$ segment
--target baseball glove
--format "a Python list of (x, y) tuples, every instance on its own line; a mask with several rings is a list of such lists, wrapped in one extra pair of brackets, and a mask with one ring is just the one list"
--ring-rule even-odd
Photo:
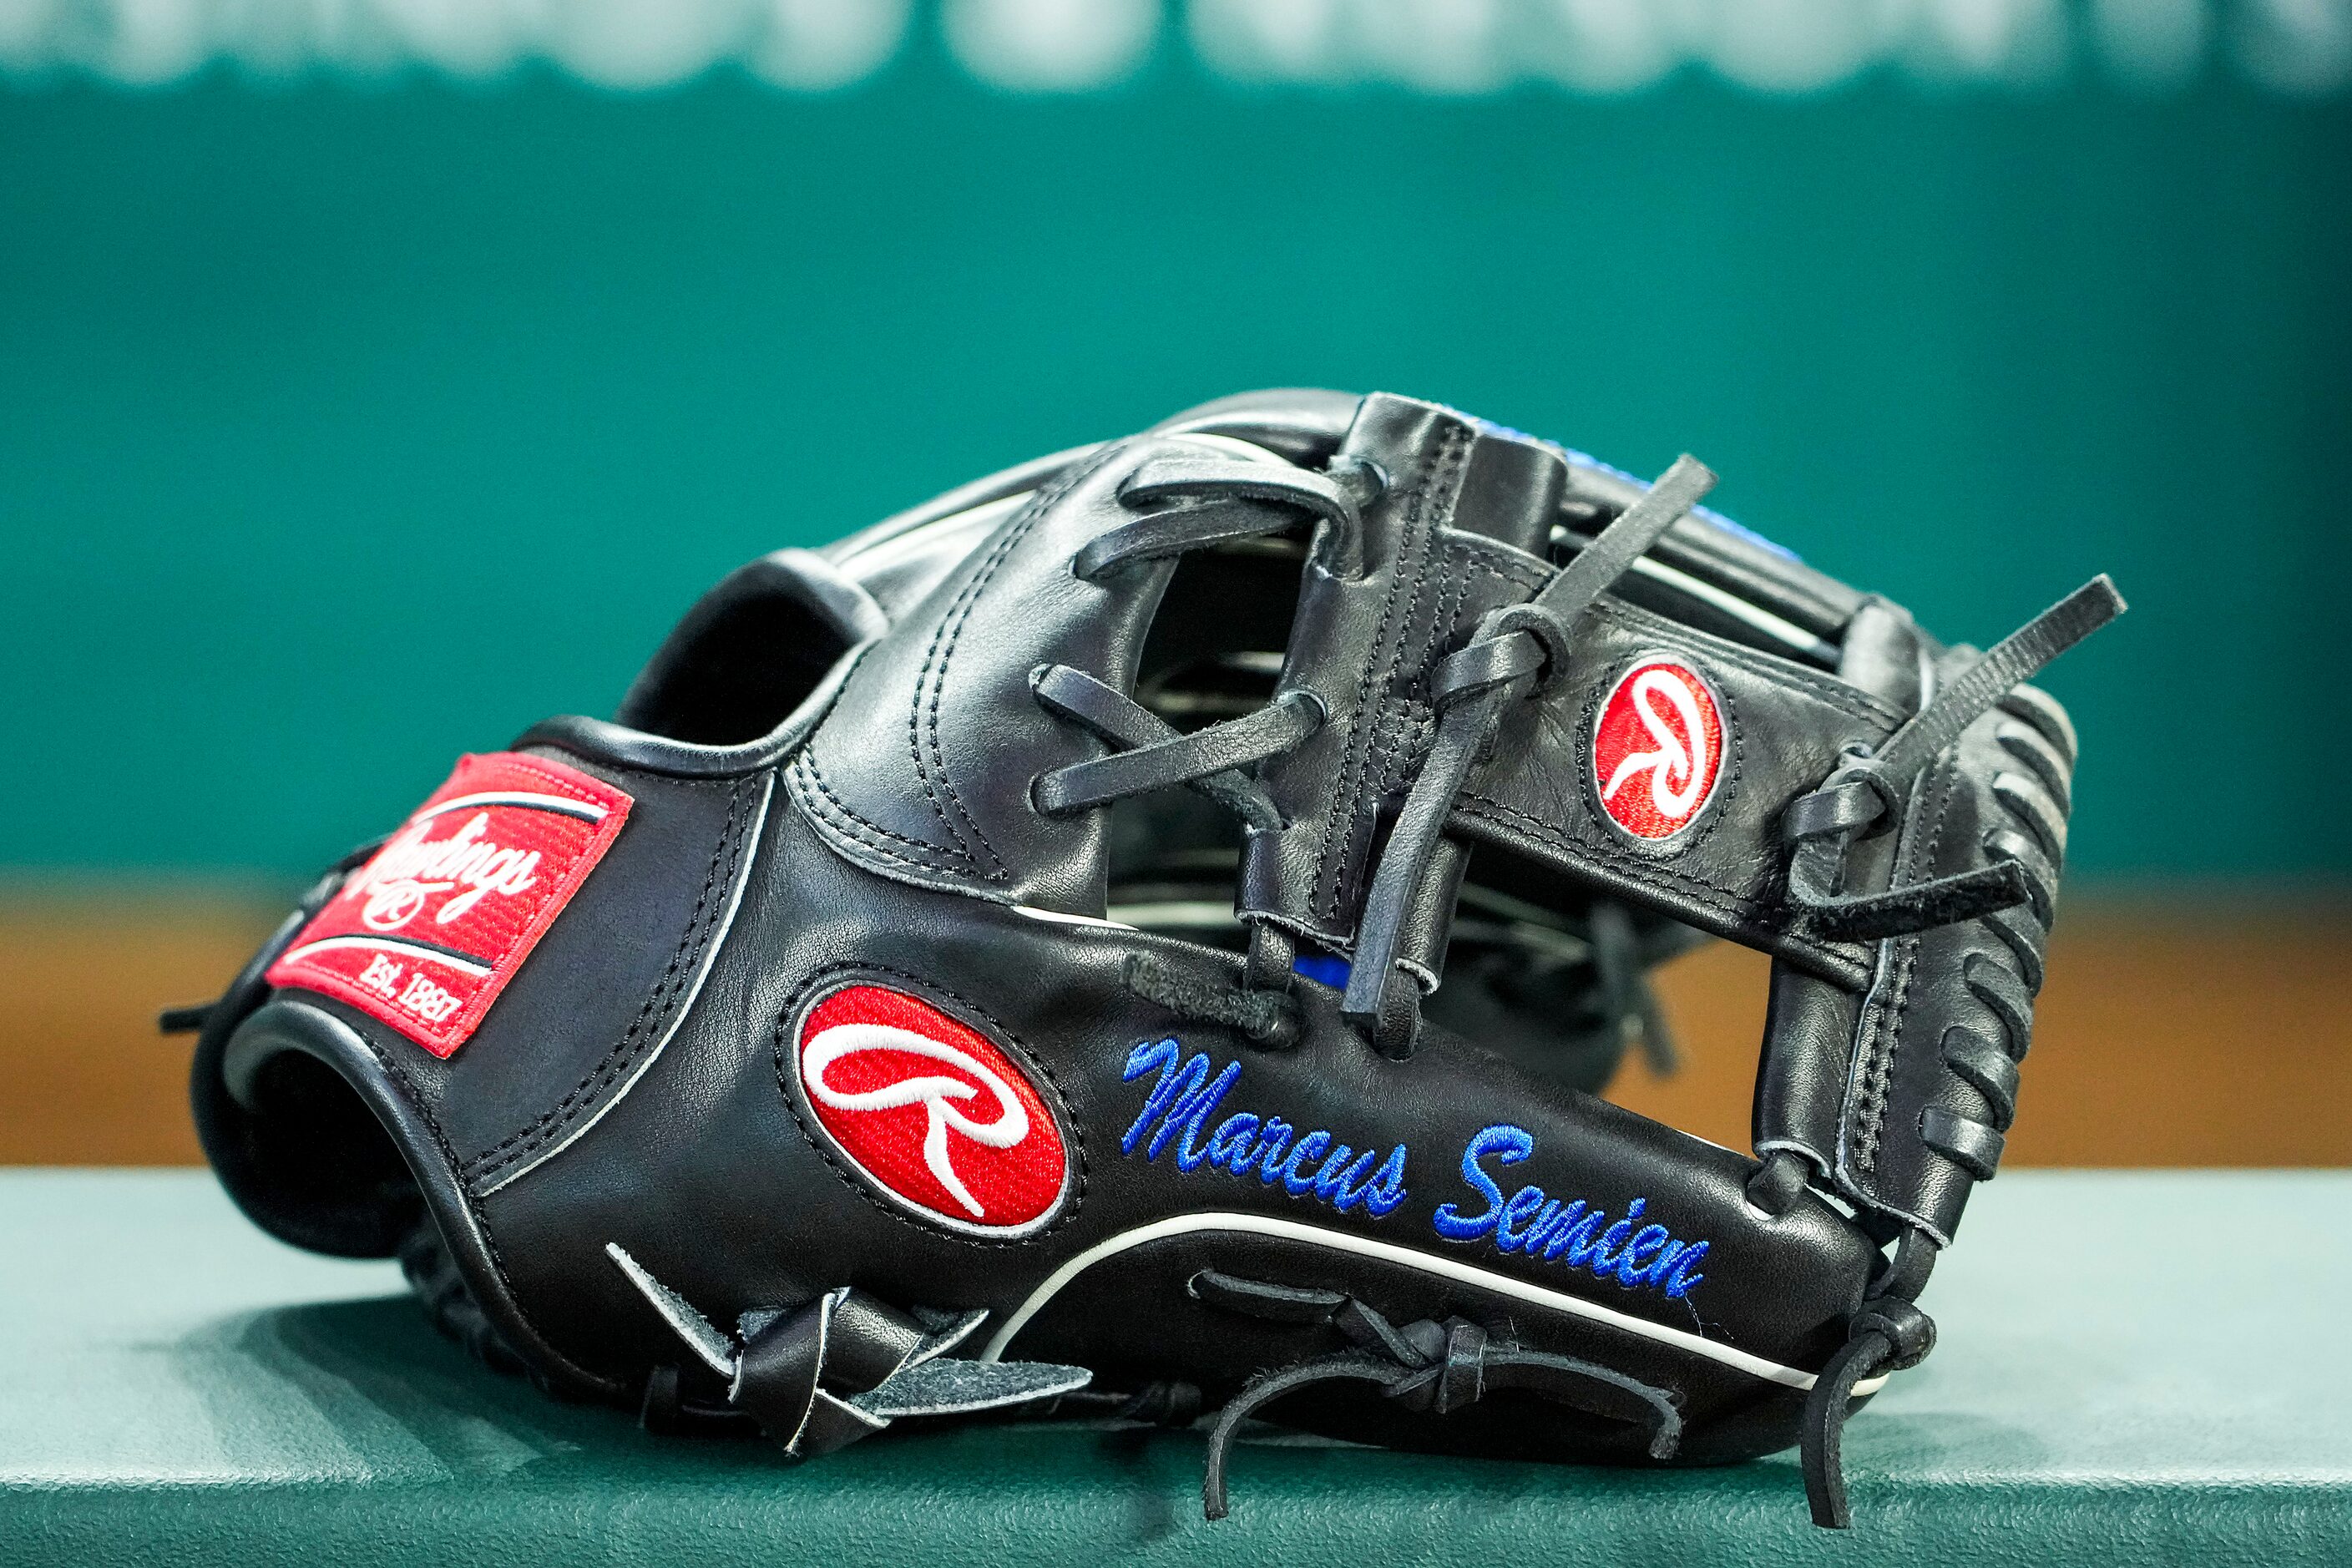
[[(1231, 1439), (1247, 1416), (1407, 1448), (1634, 1464), (1719, 1463), (1801, 1445), (1817, 1521), (1845, 1523), (1837, 1442), (1849, 1411), (1933, 1343), (1916, 1298), (2010, 1124), (2064, 845), (2074, 737), (2063, 710), (2023, 680), (2122, 607), (2102, 578), (1980, 655), (1693, 509), (1712, 478), (1688, 458), (1648, 488), (1550, 445), (1407, 398), (1297, 393), (1213, 404), (1149, 433), (1009, 470), (824, 553), (780, 553), (688, 616), (614, 721), (557, 718), (457, 768), (395, 834), (331, 868), (196, 1026), (194, 1103), (207, 1152), (244, 1210), (286, 1240), (345, 1256), (398, 1253), (443, 1321), (560, 1394), (635, 1405), (652, 1427), (745, 1423), (808, 1458), (906, 1419), (1044, 1407), (1181, 1423), (1213, 1409), (1204, 1503), (1222, 1517)], [(1587, 942), (1604, 924), (1637, 974), (1646, 935), (1694, 928), (1774, 958), (1751, 1159), (1616, 1109), (1446, 1028), (1442, 973), (1496, 914)], [(1215, 884), (1234, 920), (1119, 920), (1202, 900)]]

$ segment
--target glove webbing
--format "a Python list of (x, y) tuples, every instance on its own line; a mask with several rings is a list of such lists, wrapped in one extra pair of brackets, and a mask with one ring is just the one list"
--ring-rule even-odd
[(1565, 668), (1573, 626), (1597, 597), (1717, 483), (1715, 474), (1686, 453), (1527, 603), (1489, 612), (1468, 645), (1440, 662), (1432, 679), (1432, 700), (1440, 714), (1434, 742), (1396, 818), (1365, 900), (1342, 1009), (1388, 1056), (1409, 1056), (1418, 1030), (1420, 994), (1417, 983), (1398, 977), (1394, 962), (1412, 902), (1427, 872), (1455, 797), (1510, 704), (1536, 691)]

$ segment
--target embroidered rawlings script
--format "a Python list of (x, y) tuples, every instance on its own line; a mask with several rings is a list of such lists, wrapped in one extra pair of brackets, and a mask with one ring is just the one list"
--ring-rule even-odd
[(542, 758), (493, 752), (463, 757), (447, 781), (318, 913), (266, 974), (271, 985), (304, 987), (336, 997), (397, 1030), (437, 1057), (448, 1058), (470, 1037), (495, 999), (619, 833), (633, 802), (628, 795), (580, 771)]
[(1647, 1199), (1633, 1198), (1623, 1217), (1616, 1220), (1580, 1199), (1563, 1202), (1535, 1184), (1523, 1185), (1506, 1199), (1498, 1184), (1481, 1164), (1490, 1158), (1497, 1167), (1528, 1160), (1536, 1146), (1532, 1134), (1515, 1125), (1498, 1124), (1477, 1132), (1465, 1150), (1460, 1167), (1464, 1180), (1484, 1197), (1484, 1207), (1467, 1215), (1453, 1203), (1439, 1206), (1433, 1220), (1437, 1232), (1448, 1240), (1469, 1243), (1489, 1238), (1498, 1250), (1566, 1264), (1628, 1288), (1661, 1288), (1668, 1298), (1683, 1298), (1705, 1277), (1695, 1268), (1709, 1249), (1707, 1241), (1679, 1241), (1663, 1226), (1641, 1221)]
[(1387, 1215), (1404, 1201), (1407, 1149), (1398, 1143), (1383, 1160), (1372, 1150), (1359, 1152), (1326, 1130), (1299, 1131), (1280, 1116), (1238, 1111), (1208, 1127), (1241, 1072), (1240, 1062), (1231, 1062), (1213, 1076), (1205, 1053), (1182, 1059), (1179, 1042), (1171, 1037), (1137, 1046), (1127, 1060), (1123, 1077), (1129, 1083), (1155, 1071), (1159, 1074), (1137, 1119), (1122, 1138), (1122, 1152), (1156, 1160), (1172, 1142), (1178, 1169), (1189, 1173), (1207, 1165), (1236, 1177), (1254, 1178), (1265, 1186), (1280, 1183), (1293, 1196), (1311, 1196), (1344, 1214), (1360, 1206), (1375, 1217)]

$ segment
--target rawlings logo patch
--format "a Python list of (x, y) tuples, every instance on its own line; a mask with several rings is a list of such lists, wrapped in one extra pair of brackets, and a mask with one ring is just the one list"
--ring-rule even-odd
[(1596, 713), (1591, 742), (1592, 784), (1602, 809), (1614, 826), (1636, 839), (1661, 845), (1686, 830), (1698, 817), (1713, 796), (1721, 773), (1726, 731), (1723, 709), (1710, 683), (1691, 666), (1661, 653), (1640, 658), (1621, 675)]
[(866, 982), (832, 991), (809, 1009), (799, 1025), (795, 1060), (810, 1113), (840, 1156), (891, 1201), (950, 1228), (997, 1237), (1024, 1236), (1046, 1225), (1062, 1207), (1071, 1178), (1066, 1141), (1051, 1108), (1024, 1068), (986, 1034), (918, 996)]
[(317, 990), (357, 1007), (443, 1058), (451, 1056), (475, 1031), (495, 999), (618, 835), (633, 803), (630, 795), (583, 773), (551, 761), (510, 752), (462, 757), (449, 778), (315, 917), (266, 973), (270, 984)]

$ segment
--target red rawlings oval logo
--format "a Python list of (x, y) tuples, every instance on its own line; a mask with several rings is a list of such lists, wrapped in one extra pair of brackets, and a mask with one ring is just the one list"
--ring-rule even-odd
[(1601, 706), (1592, 732), (1593, 784), (1603, 810), (1619, 827), (1637, 838), (1654, 842), (1667, 841), (1688, 827), (1705, 809), (1720, 778), (1725, 739), (1723, 711), (1710, 684), (1690, 666), (1660, 654), (1640, 658), (1622, 673)]
[(797, 1056), (801, 1083), (812, 1114), (841, 1154), (889, 1198), (951, 1228), (1000, 1236), (1023, 1234), (1044, 1226), (1060, 1207), (1069, 1181), (1064, 1136), (1049, 1106), (1024, 1069), (990, 1037), (918, 997), (877, 984), (858, 984), (831, 993), (801, 1021)]

